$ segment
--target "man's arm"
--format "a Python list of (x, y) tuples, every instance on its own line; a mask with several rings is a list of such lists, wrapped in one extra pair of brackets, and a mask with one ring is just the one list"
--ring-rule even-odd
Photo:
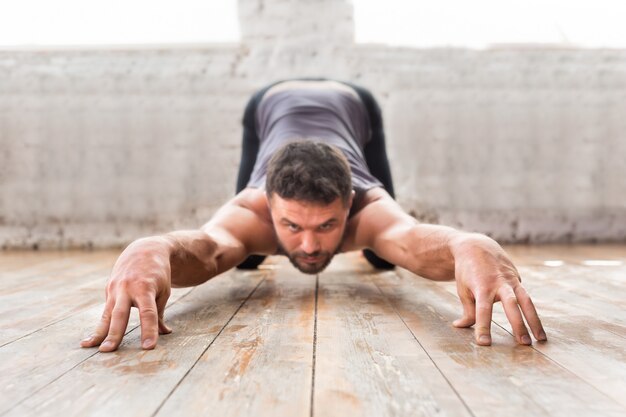
[(423, 277), (434, 280), (449, 280), (456, 279), (457, 289), (464, 311), (463, 317), (453, 322), (456, 327), (469, 327), (475, 324), (476, 342), (481, 345), (491, 345), (490, 327), (493, 303), (501, 301), (516, 338), (520, 344), (532, 344), (522, 317), (523, 314), (537, 340), (546, 340), (546, 335), (531, 299), (522, 285), (519, 273), (501, 246), (492, 239), (480, 234), (463, 232), (444, 226), (421, 224), (402, 210), (396, 202), (382, 191), (381, 195), (363, 209), (352, 219), (349, 233), (351, 245), (369, 247), (384, 259)]
[(139, 239), (130, 244), (122, 253), (115, 264), (106, 288), (106, 302), (101, 320), (93, 334), (81, 342), (82, 347), (100, 346), (100, 351), (106, 352), (116, 350), (123, 337), (128, 323), (131, 307), (138, 307), (141, 324), (141, 339), (143, 349), (153, 349), (156, 345), (158, 335), (172, 332), (164, 323), (163, 315), (171, 287), (182, 287), (198, 285), (235, 266), (250, 254), (276, 250), (272, 230), (262, 214), (262, 196), (255, 190), (245, 190), (219, 210), (211, 220), (199, 230), (181, 231), (172, 232), (165, 235)]

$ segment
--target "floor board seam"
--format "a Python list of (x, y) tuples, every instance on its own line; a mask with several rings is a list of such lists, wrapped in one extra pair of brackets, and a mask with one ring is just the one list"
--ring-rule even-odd
[(316, 355), (317, 336), (318, 310), (319, 279), (319, 273), (316, 277), (315, 293), (314, 310), (314, 321), (313, 338), (312, 361), (312, 372), (311, 393), (310, 412), (310, 416), (313, 417), (314, 415), (314, 406), (315, 384)]
[(151, 415), (153, 417), (157, 415), (168, 400), (178, 388), (187, 376), (194, 368), (200, 360), (214, 343), (228, 325), (241, 309), (253, 295), (262, 283), (267, 280), (264, 278), (259, 281), (259, 282), (252, 290), (248, 295), (241, 303), (232, 315), (226, 322), (204, 350), (200, 354), (194, 362), (176, 384), (172, 390), (168, 393), (159, 405)]
[[(97, 350), (90, 355), (80, 361), (70, 368), (64, 371), (56, 377), (48, 382), (44, 385), (30, 393), (29, 395), (20, 400), (15, 404), (0, 415), (4, 415), (8, 413), (15, 408), (27, 400), (35, 394), (39, 392), (52, 384), (77, 367), (101, 352)], [(176, 300), (166, 307), (166, 309), (177, 303), (181, 300), (188, 296), (195, 288), (194, 288)], [(138, 325), (125, 332), (124, 337), (136, 329), (140, 327), (140, 325)]]
[[(378, 285), (372, 278), (370, 274), (369, 276), (371, 281), (376, 287), (388, 304), (391, 306), (395, 313), (400, 319), (404, 325), (411, 334), (414, 339), (427, 356), (433, 365), (444, 379), (468, 412), (472, 417), (476, 417), (475, 415), (468, 405), (464, 400), (460, 394), (455, 388), (451, 382), (442, 371), (423, 345), (421, 343), (410, 328), (395, 306), (388, 298)], [(394, 272), (399, 279), (400, 277)]]
[[(588, 382), (588, 380), (582, 377), (559, 362), (555, 359), (549, 356), (545, 353), (537, 349), (532, 345), (528, 347), (530, 347), (535, 351), (540, 354), (553, 363), (578, 379), (582, 381), (589, 386), (604, 396), (620, 406), (623, 407), (623, 405), (608, 394), (604, 392), (599, 389), (594, 385)], [(509, 334), (513, 337), (515, 336), (506, 328), (494, 320), (492, 320), (493, 323)]]
[[(4, 343), (0, 344), (0, 349), (10, 344), (20, 340), (31, 335), (40, 331), (48, 327), (63, 321), (72, 317), (76, 315), (84, 312), (91, 308), (93, 308), (96, 304), (92, 305), (83, 309), (70, 314), (55, 321), (47, 324), (41, 327), (31, 331), (14, 339)], [(78, 288), (87, 287), (101, 280), (102, 277), (99, 277), (92, 280), (79, 286)]]
[[(95, 307), (97, 303), (82, 310), (77, 311), (55, 321), (47, 324), (39, 328), (10, 341), (4, 343), (0, 345), (0, 349), (8, 345), (18, 341), (34, 334), (60, 322), (70, 319), (79, 314), (83, 313), (88, 310)], [(183, 295), (167, 307), (168, 308), (184, 298), (194, 290), (192, 290)], [(126, 332), (125, 335), (129, 333), (134, 330), (137, 326)], [(100, 303), (103, 305), (105, 303)]]

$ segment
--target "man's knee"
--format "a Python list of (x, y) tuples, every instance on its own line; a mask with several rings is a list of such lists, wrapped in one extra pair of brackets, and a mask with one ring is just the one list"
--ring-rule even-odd
[(374, 267), (378, 269), (387, 270), (395, 269), (395, 265), (394, 265), (379, 257), (372, 251), (368, 249), (363, 250), (363, 254), (369, 263)]
[(237, 269), (250, 270), (257, 269), (258, 266), (264, 261), (266, 257), (265, 256), (257, 255), (250, 255), (248, 258), (237, 266)]

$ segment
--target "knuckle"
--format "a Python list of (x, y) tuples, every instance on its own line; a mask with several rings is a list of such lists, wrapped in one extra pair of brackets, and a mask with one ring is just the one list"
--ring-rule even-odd
[(491, 302), (488, 302), (482, 301), (476, 304), (476, 309), (483, 312), (488, 311), (492, 309), (492, 305)]
[(516, 296), (513, 294), (506, 294), (502, 299), (502, 303), (509, 305), (517, 305), (518, 301)]
[(141, 308), (139, 314), (141, 319), (148, 318), (153, 318), (158, 317), (158, 315), (157, 310), (153, 307), (146, 307), (142, 309)]
[(484, 334), (489, 334), (491, 329), (489, 327), (482, 325), (476, 325), (475, 329), (477, 334), (481, 335)]
[(112, 312), (112, 318), (118, 320), (123, 319), (125, 318), (127, 313), (126, 309), (120, 308), (115, 308)]
[(141, 294), (150, 294), (155, 293), (154, 289), (154, 285), (152, 281), (144, 279), (137, 278), (128, 284), (128, 288), (134, 293)]
[(513, 289), (518, 296), (526, 298), (529, 298), (529, 295), (526, 289), (520, 284)]

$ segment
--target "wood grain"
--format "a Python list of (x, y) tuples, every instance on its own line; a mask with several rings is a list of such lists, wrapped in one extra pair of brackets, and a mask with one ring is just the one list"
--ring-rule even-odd
[[(104, 284), (118, 252), (0, 252), (0, 416), (56, 415), (175, 416), (181, 415), (270, 416), (411, 416), (415, 415), (508, 416), (626, 416), (626, 309), (626, 245), (552, 245), (538, 247), (507, 246), (545, 325), (550, 340), (529, 347), (516, 345), (500, 303), (494, 306), (492, 347), (481, 347), (474, 344), (473, 329), (456, 329), (451, 324), (462, 312), (454, 282), (432, 282), (405, 271), (377, 272), (370, 268), (359, 254), (341, 255), (319, 277), (302, 275), (281, 258), (270, 258), (265, 270), (252, 272), (231, 271), (193, 289), (174, 289), (165, 317), (175, 333), (161, 337), (155, 351), (140, 350), (137, 314), (134, 308), (125, 340), (118, 352), (106, 354), (77, 346), (81, 338), (92, 331), (102, 312)], [(584, 261), (614, 261), (603, 266)]]
[(228, 325), (215, 343), (211, 346), (168, 399), (157, 415), (161, 416), (184, 415), (249, 416), (309, 416), (312, 375), (312, 361), (315, 291), (316, 277), (303, 275), (290, 266), (284, 264), (283, 268), (275, 270), (275, 275), (265, 280)]
[(445, 288), (450, 283), (437, 283), (421, 278), (401, 269), (397, 278), (376, 276), (374, 280), (396, 308), (415, 336), (429, 353), (431, 357), (476, 416), (491, 416), (496, 409), (498, 414), (509, 415), (561, 416), (622, 416), (626, 410), (610, 397), (600, 392), (586, 381), (552, 360), (534, 347), (517, 345), (511, 334), (498, 326), (492, 326), (493, 346), (484, 347), (474, 344), (473, 329), (455, 329), (450, 323), (461, 315), (461, 306), (457, 298)]
[[(14, 342), (0, 348), (0, 363), (2, 367), (0, 374), (0, 415), (24, 400), (62, 376), (74, 367), (98, 353), (96, 349), (84, 349), (79, 347), (79, 341), (92, 332), (99, 321), (105, 304), (101, 303), (92, 308), (52, 324)], [(166, 310), (165, 317), (168, 321), (171, 306), (187, 295), (193, 288), (173, 289)], [(133, 309), (127, 328), (127, 333), (136, 329), (139, 324), (137, 310)]]
[[(583, 260), (594, 259), (619, 260), (626, 259), (625, 247), (608, 246), (603, 248), (584, 246), (571, 248), (551, 247), (539, 252), (522, 252), (519, 261), (523, 266), (519, 268), (525, 286), (532, 295), (550, 339), (550, 343), (537, 345), (535, 348), (626, 408), (626, 316), (624, 308), (626, 300), (626, 266), (585, 266)], [(502, 310), (498, 309), (494, 315), (494, 322), (511, 333), (511, 327)], [(543, 264), (547, 259), (564, 261), (563, 266), (551, 267)]]
[(371, 282), (367, 267), (354, 261), (354, 256), (342, 256), (335, 260), (329, 271), (322, 273), (319, 280), (317, 337), (314, 404), (315, 416), (440, 416), (445, 409), (445, 416), (470, 416), (471, 414), (419, 343), (411, 333), (377, 286)]
[[(158, 346), (152, 351), (141, 351), (139, 328), (134, 328), (128, 333), (118, 351), (104, 354), (92, 349), (95, 353), (43, 387), (12, 408), (6, 415), (11, 416), (36, 415), (41, 416), (82, 416), (86, 415), (119, 416), (148, 416), (153, 414), (161, 403), (177, 385), (230, 319), (263, 278), (263, 273), (242, 273), (232, 272), (214, 279), (196, 289), (173, 306), (169, 312), (168, 323), (174, 328), (174, 333), (160, 337)], [(72, 347), (67, 349), (75, 349), (76, 340), (72, 340)]]
[(0, 347), (58, 321), (96, 305), (104, 300), (104, 286), (109, 277), (111, 268), (118, 254), (112, 252), (90, 253), (65, 258), (51, 268), (49, 262), (9, 273), (3, 273), (0, 277), (1, 286), (0, 321)]

